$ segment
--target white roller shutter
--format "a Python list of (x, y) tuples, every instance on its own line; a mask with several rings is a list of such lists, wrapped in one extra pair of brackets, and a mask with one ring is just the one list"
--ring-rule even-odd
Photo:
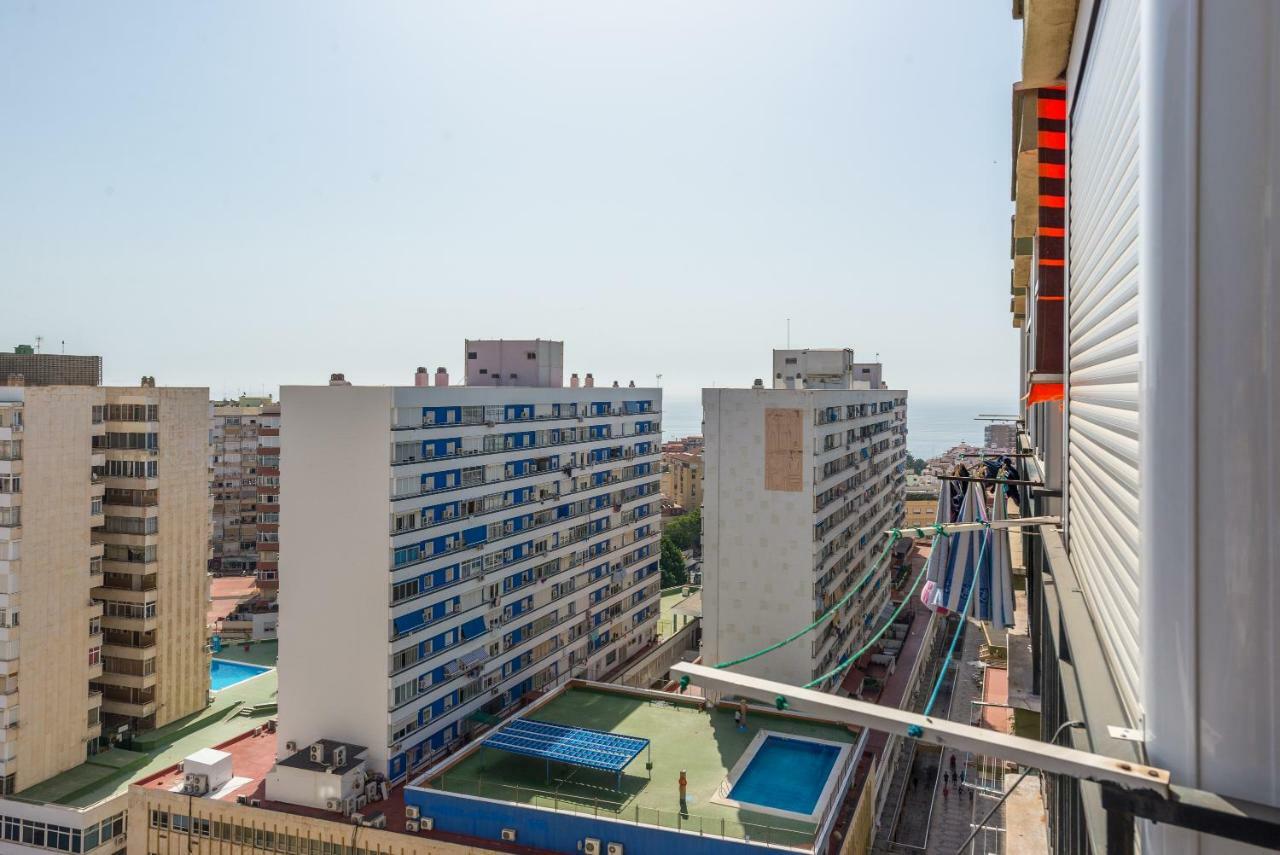
[(1138, 324), (1139, 265), (1138, 252), (1139, 16), (1137, 0), (1100, 0), (1099, 20), (1072, 107), (1070, 127), (1067, 330), (1068, 362), (1067, 536), (1070, 555), (1118, 681), (1123, 701), (1135, 723), (1140, 716), (1139, 691), (1139, 381)]

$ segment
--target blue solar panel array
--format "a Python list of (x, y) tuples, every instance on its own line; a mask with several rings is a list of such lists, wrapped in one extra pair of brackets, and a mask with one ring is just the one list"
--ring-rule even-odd
[(614, 734), (582, 728), (565, 726), (523, 719), (519, 719), (506, 725), (485, 740), (485, 746), (512, 753), (606, 771), (620, 772), (650, 744), (648, 739)]

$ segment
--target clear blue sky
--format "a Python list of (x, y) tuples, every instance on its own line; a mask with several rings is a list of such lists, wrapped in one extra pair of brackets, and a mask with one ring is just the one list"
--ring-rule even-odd
[(853, 346), (863, 358), (879, 352), (891, 384), (928, 396), (1014, 398), (1018, 356), (1008, 309), (1010, 84), (1018, 77), (1019, 28), (1003, 0), (896, 2), (580, 2), (13, 3), (0, 4), (0, 347), (44, 337), (46, 349), (103, 354), (108, 382), (133, 382), (145, 372), (170, 385), (208, 385), (215, 395), (324, 380), (336, 370), (358, 383), (405, 383), (418, 364), (459, 371), (464, 337), (564, 338), (568, 370), (663, 386), (677, 393), (767, 376), (770, 348), (784, 345), (787, 316), (795, 346)]

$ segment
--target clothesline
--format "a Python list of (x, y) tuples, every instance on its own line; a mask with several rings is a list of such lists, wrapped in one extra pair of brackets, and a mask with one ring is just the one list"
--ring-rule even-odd
[(1060, 525), (1061, 519), (1057, 516), (1041, 516), (1037, 517), (1016, 518), (986, 522), (931, 524), (923, 526), (904, 526), (899, 528), (886, 530), (882, 533), (891, 535), (895, 533), (924, 537), (934, 534), (952, 534), (967, 531), (975, 531), (988, 528), (997, 529), (1007, 529), (1047, 525)]

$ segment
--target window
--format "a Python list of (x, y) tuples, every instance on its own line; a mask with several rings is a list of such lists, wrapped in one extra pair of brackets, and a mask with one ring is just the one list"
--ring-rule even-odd
[(88, 653), (88, 657), (89, 665), (92, 666), (97, 665), (101, 663), (101, 647), (99, 646), (91, 647)]
[(536, 360), (537, 357), (536, 352), (526, 352), (526, 358), (529, 360)]
[(415, 578), (393, 585), (392, 590), (392, 603), (393, 605), (416, 597), (420, 592), (420, 583), (418, 578)]
[(96, 617), (90, 620), (89, 625), (89, 632), (90, 636), (96, 636), (101, 634), (101, 619)]
[(471, 351), (467, 355), (468, 360), (473, 360), (477, 359), (477, 352)]

